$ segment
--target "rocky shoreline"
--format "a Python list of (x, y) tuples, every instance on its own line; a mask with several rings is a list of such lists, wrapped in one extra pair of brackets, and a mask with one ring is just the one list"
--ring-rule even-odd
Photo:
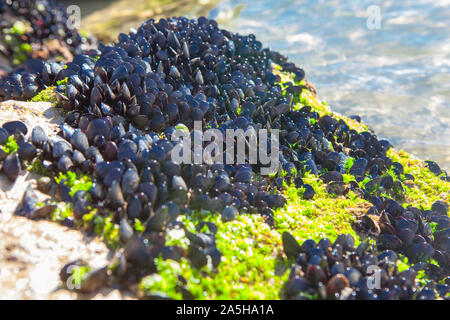
[[(388, 141), (379, 139), (358, 117), (349, 118), (332, 112), (325, 102), (319, 101), (303, 70), (278, 53), (263, 48), (253, 35), (242, 36), (220, 29), (215, 21), (202, 17), (198, 19), (176, 18), (146, 21), (137, 31), (119, 35), (117, 42), (77, 55), (66, 64), (28, 59), (23, 69), (3, 78), (0, 84), (0, 94), (3, 100), (32, 98), (32, 102), (4, 101), (0, 106), (1, 172), (2, 234), (6, 275), (0, 276), (1, 291), (8, 297), (57, 299), (52, 292), (57, 287), (66, 288), (62, 297), (132, 297), (154, 299), (449, 299), (449, 176), (435, 163), (418, 161), (405, 152), (394, 150)], [(170, 151), (181, 142), (170, 138), (178, 128), (192, 133), (194, 121), (202, 121), (205, 127), (221, 129), (279, 128), (281, 170), (267, 177), (258, 175), (259, 165), (241, 164), (177, 164), (170, 159)], [(27, 267), (52, 255), (48, 282), (37, 284), (35, 278), (46, 266)], [(374, 268), (378, 269), (379, 288), (368, 287)], [(59, 222), (48, 239), (49, 223), (41, 219)], [(9, 274), (23, 269), (14, 285)], [(58, 251), (54, 247), (63, 242), (67, 244)]]

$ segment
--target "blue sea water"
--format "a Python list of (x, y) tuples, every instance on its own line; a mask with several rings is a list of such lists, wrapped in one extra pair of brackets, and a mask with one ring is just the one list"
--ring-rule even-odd
[(450, 170), (450, 0), (385, 1), (299, 0), (224, 0), (209, 13), (209, 17), (216, 19), (222, 27), (243, 34), (253, 33), (265, 45), (279, 51), (304, 68), (308, 79), (317, 89), (319, 98), (328, 102), (332, 109), (346, 115), (357, 114), (374, 129), (379, 137), (386, 138), (396, 147), (410, 152), (421, 159), (434, 159), (445, 169)]

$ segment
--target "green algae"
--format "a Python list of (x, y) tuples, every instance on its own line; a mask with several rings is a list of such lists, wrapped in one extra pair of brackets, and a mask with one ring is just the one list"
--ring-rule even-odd
[(35, 96), (29, 101), (34, 102), (48, 102), (54, 104), (58, 103), (57, 102), (56, 93), (56, 88), (55, 86), (51, 86), (44, 89), (42, 90)]
[(33, 161), (32, 162), (28, 164), (27, 169), (29, 171), (39, 175), (44, 176), (51, 177), (52, 175), (51, 171), (50, 173), (44, 166), (43, 167), (42, 160), (37, 157), (38, 158), (33, 159)]
[(26, 33), (32, 29), (30, 24), (23, 21), (18, 20), (9, 28), (3, 28), (2, 30), (3, 38), (9, 49), (12, 53), (13, 63), (14, 65), (18, 65), (25, 62), (29, 56), (32, 50), (32, 47), (30, 43), (25, 42), (22, 38)]
[(92, 181), (90, 177), (84, 174), (78, 174), (69, 170), (68, 172), (64, 174), (61, 171), (54, 181), (58, 184), (62, 182), (71, 189), (69, 193), (71, 197), (78, 191), (84, 191), (89, 192), (92, 186)]
[[(184, 276), (187, 281), (186, 288), (193, 294), (196, 299), (275, 299), (279, 298), (279, 290), (286, 279), (287, 275), (281, 276), (276, 276), (276, 271), (281, 255), (281, 244), (279, 234), (265, 223), (264, 218), (258, 215), (244, 214), (239, 215), (234, 221), (223, 223), (219, 214), (212, 214), (208, 212), (196, 212), (188, 216), (184, 215), (179, 217), (179, 221), (184, 222), (188, 230), (194, 233), (196, 224), (201, 221), (208, 221), (213, 222), (219, 227), (216, 236), (216, 244), (223, 256), (220, 264), (215, 271), (210, 264), (200, 269), (193, 268), (184, 257), (180, 262), (171, 261), (164, 264), (161, 258), (157, 261), (158, 271), (170, 267), (170, 272), (158, 272), (161, 278), (152, 276), (143, 278), (140, 284), (141, 289), (149, 293), (163, 286), (174, 289), (176, 285), (173, 274)], [(164, 292), (175, 298), (181, 298), (178, 292)], [(183, 247), (188, 244), (179, 242)]]
[(134, 223), (134, 230), (139, 233), (144, 233), (146, 228), (145, 227), (139, 219), (135, 218)]
[[(307, 239), (319, 240), (326, 237), (333, 241), (342, 233), (353, 235), (356, 246), (361, 240), (352, 227), (356, 220), (367, 211), (371, 204), (351, 191), (346, 196), (336, 196), (327, 192), (324, 184), (318, 177), (306, 173), (303, 177), (303, 182), (312, 185), (316, 193), (312, 200), (303, 200), (302, 196), (304, 189), (290, 186), (284, 191), (287, 201), (285, 207), (274, 210), (274, 228), (270, 228), (260, 215), (240, 214), (235, 221), (224, 223), (220, 220), (220, 215), (207, 212), (197, 212), (189, 216), (182, 216), (178, 219), (185, 224), (188, 230), (195, 232), (195, 225), (201, 221), (214, 222), (218, 227), (216, 238), (216, 246), (223, 254), (221, 263), (216, 270), (212, 270), (210, 265), (199, 270), (193, 268), (185, 258), (178, 262), (157, 258), (158, 275), (151, 275), (142, 279), (139, 287), (148, 294), (163, 292), (171, 298), (178, 299), (183, 298), (177, 285), (179, 275), (188, 281), (186, 287), (197, 299), (279, 299), (281, 290), (288, 276), (286, 270), (289, 263), (282, 251), (281, 234), (285, 231), (291, 232), (300, 244)], [(450, 184), (441, 180), (429, 171), (423, 162), (413, 159), (407, 152), (391, 150), (387, 153), (393, 160), (402, 163), (406, 172), (415, 175), (414, 187), (410, 188), (402, 182), (405, 192), (403, 203), (429, 208), (433, 202), (439, 199), (448, 201)], [(328, 114), (345, 121), (353, 129), (359, 132), (367, 131), (368, 127), (354, 120), (332, 112), (325, 102), (319, 102), (312, 92), (305, 89), (295, 101), (294, 110), (309, 105), (322, 116)], [(355, 181), (355, 177), (348, 173), (355, 160), (350, 156), (345, 165), (344, 183)], [(178, 245), (187, 249), (188, 240), (184, 238), (172, 239), (169, 234), (167, 245)], [(396, 264), (399, 272), (406, 270), (413, 266), (403, 255)], [(283, 84), (287, 81), (295, 82), (293, 76), (280, 72)], [(416, 281), (426, 282), (427, 275), (420, 271)], [(396, 177), (391, 167), (386, 174), (404, 182), (404, 177)], [(370, 180), (366, 177), (359, 185), (363, 188)], [(297, 82), (299, 86), (304, 82)]]
[(54, 211), (52, 212), (51, 216), (51, 220), (55, 222), (60, 222), (65, 220), (65, 219), (73, 217), (73, 209), (71, 204), (63, 202), (57, 202), (59, 203), (55, 203), (56, 207)]
[[(59, 80), (55, 83), (58, 85), (64, 86), (64, 87), (66, 86), (68, 81), (68, 77), (65, 78), (61, 80)], [(66, 68), (66, 65), (65, 66)]]
[[(423, 161), (414, 158), (413, 156), (402, 150), (398, 151), (392, 148), (387, 151), (387, 156), (403, 165), (404, 169), (404, 173), (402, 177), (397, 177), (393, 172), (392, 168), (389, 168), (385, 175), (391, 175), (395, 181), (400, 180), (405, 193), (404, 199), (398, 195), (392, 194), (388, 196), (404, 203), (425, 208), (429, 208), (434, 201), (439, 200), (448, 201), (450, 196), (450, 183), (442, 180), (431, 172)], [(304, 88), (299, 96), (294, 98), (294, 110), (297, 110), (306, 105), (308, 105), (322, 116), (328, 114), (338, 119), (342, 119), (350, 128), (360, 132), (369, 130), (367, 126), (347, 117), (341, 115), (335, 112), (332, 112), (324, 101), (320, 102), (314, 94), (309, 90)], [(276, 74), (280, 75), (281, 81), (280, 85), (284, 91), (287, 87), (285, 84), (289, 82), (299, 85), (305, 86), (305, 80), (296, 83), (293, 75), (286, 72), (282, 72), (280, 66), (274, 68)], [(355, 179), (348, 173), (354, 161), (353, 157), (348, 157), (345, 166), (347, 174), (343, 176), (347, 183)], [(404, 175), (408, 173), (414, 175), (415, 179), (413, 184), (405, 184), (405, 180)]]
[(404, 185), (405, 193), (404, 203), (410, 204), (414, 206), (422, 207), (426, 209), (431, 207), (432, 203), (438, 200), (443, 200), (448, 202), (450, 199), (450, 183), (442, 180), (431, 172), (423, 161), (416, 159), (405, 151), (397, 151), (391, 148), (388, 152), (388, 156), (392, 158), (393, 161), (396, 161), (402, 164), (404, 168), (404, 173), (408, 173), (414, 175), (414, 180), (411, 186)]
[(355, 243), (359, 244), (359, 238), (352, 227), (358, 217), (370, 207), (370, 203), (362, 199), (351, 190), (346, 196), (338, 196), (327, 192), (325, 188), (326, 184), (322, 182), (319, 178), (313, 175), (307, 175), (303, 177), (304, 183), (310, 184), (314, 189), (316, 193), (312, 199), (306, 201), (302, 197), (303, 189), (298, 189), (294, 186), (290, 186), (285, 193), (287, 200), (287, 204), (284, 208), (276, 209), (274, 215), (276, 227), (280, 235), (285, 231), (290, 232), (300, 243), (308, 239), (312, 239), (318, 241), (322, 238), (327, 237), (333, 242), (340, 233), (351, 234), (355, 239)]
[(15, 140), (14, 136), (10, 135), (7, 140), (0, 148), (7, 154), (13, 153), (17, 151), (18, 150), (18, 146), (16, 141)]
[[(221, 262), (215, 270), (210, 263), (201, 269), (195, 269), (185, 257), (179, 261), (165, 260), (160, 257), (154, 260), (159, 272), (143, 278), (138, 286), (146, 295), (163, 294), (175, 299), (181, 299), (179, 275), (188, 281), (186, 287), (196, 299), (279, 299), (282, 288), (288, 277), (288, 267), (291, 262), (285, 256), (282, 249), (281, 234), (287, 230), (301, 243), (307, 239), (319, 240), (326, 237), (333, 241), (342, 233), (352, 235), (357, 245), (361, 240), (352, 227), (356, 220), (372, 205), (350, 190), (346, 196), (338, 196), (327, 193), (325, 185), (318, 177), (305, 173), (303, 177), (304, 182), (312, 185), (316, 193), (313, 199), (305, 201), (302, 197), (304, 189), (285, 185), (286, 205), (274, 211), (274, 228), (270, 227), (261, 215), (241, 214), (234, 221), (223, 223), (219, 214), (202, 211), (180, 216), (178, 220), (184, 223), (189, 231), (196, 232), (195, 227), (199, 222), (206, 221), (214, 222), (218, 227), (215, 243), (222, 254)], [(401, 181), (405, 191), (405, 198), (400, 200), (404, 204), (429, 208), (433, 202), (439, 199), (449, 201), (450, 184), (432, 174), (422, 161), (415, 159), (406, 152), (390, 149), (387, 155), (404, 166), (406, 172), (415, 175), (414, 185), (406, 186), (404, 177), (393, 176), (392, 170), (385, 173)], [(112, 222), (113, 213), (106, 217), (100, 216), (94, 208), (83, 219), (83, 226), (97, 233), (113, 249), (120, 247), (119, 226)], [(311, 91), (305, 89), (295, 101), (295, 110), (308, 104), (322, 116), (328, 114), (343, 120), (352, 128), (360, 132), (368, 130), (367, 126), (331, 111), (325, 102), (319, 102)], [(189, 240), (184, 236), (167, 233), (166, 246), (177, 245), (185, 249), (189, 247)], [(55, 87), (50, 87), (38, 93), (36, 100), (56, 103)], [(58, 205), (54, 215), (58, 221), (73, 215), (71, 205)], [(58, 177), (59, 182), (65, 179), (73, 189), (79, 178), (69, 173)], [(398, 270), (406, 270), (412, 266), (405, 257), (398, 261)], [(136, 219), (133, 226), (137, 233), (142, 233), (146, 230), (142, 222)], [(353, 175), (346, 173), (343, 178), (345, 183), (356, 180)], [(349, 157), (345, 165), (347, 173), (350, 169), (355, 159)], [(76, 190), (90, 190), (85, 179)], [(294, 81), (293, 77), (288, 74), (282, 74), (283, 81)], [(359, 185), (363, 186), (369, 182), (366, 178)], [(299, 81), (295, 84), (305, 84)], [(426, 274), (420, 279), (426, 279)]]
[(30, 25), (28, 24), (26, 24), (22, 21), (16, 21), (11, 28), (6, 31), (6, 33), (10, 33), (14, 35), (20, 36), (25, 34), (30, 27)]
[(71, 283), (74, 288), (81, 288), (82, 284), (85, 279), (87, 274), (91, 271), (91, 267), (86, 265), (82, 265), (80, 266), (75, 266), (72, 270), (71, 279)]
[(110, 248), (114, 249), (118, 248), (120, 240), (119, 226), (113, 222), (114, 213), (110, 213), (109, 216), (105, 217), (101, 216), (102, 215), (97, 214), (96, 209), (90, 212), (94, 215), (93, 220), (93, 231), (103, 239)]
[(279, 84), (284, 91), (287, 87), (286, 83), (290, 82), (296, 85), (302, 86), (304, 87), (302, 91), (298, 96), (294, 96), (293, 105), (293, 110), (298, 110), (305, 106), (310, 106), (312, 110), (317, 112), (320, 116), (329, 115), (337, 119), (340, 119), (347, 123), (350, 128), (355, 130), (359, 132), (368, 131), (369, 129), (366, 125), (362, 124), (355, 120), (344, 116), (337, 112), (333, 112), (325, 101), (319, 101), (313, 92), (305, 87), (306, 81), (304, 80), (300, 81), (296, 81), (294, 75), (290, 73), (281, 71), (279, 66), (275, 66), (274, 70), (274, 74), (279, 75), (281, 79)]
[[(89, 176), (71, 171), (64, 173), (60, 172), (58, 176), (54, 177), (55, 182), (58, 184), (62, 183), (70, 188), (69, 194), (72, 198), (77, 191), (83, 191), (87, 192), (86, 198), (90, 199), (90, 195), (89, 192), (92, 187), (92, 180)], [(52, 212), (52, 220), (60, 222), (68, 218), (73, 218), (73, 208), (72, 203), (60, 202), (52, 202), (56, 205), (56, 209)], [(76, 221), (76, 225), (80, 228), (84, 223), (80, 221)], [(86, 216), (89, 217), (89, 215), (85, 215), (83, 218)], [(83, 220), (85, 222), (87, 221)]]
[[(355, 239), (356, 246), (360, 241), (358, 236), (352, 228), (356, 214), (367, 208), (369, 204), (350, 192), (346, 197), (327, 194), (323, 181), (312, 175), (305, 175), (304, 180), (315, 188), (316, 194), (312, 200), (303, 200), (301, 196), (302, 191), (292, 185), (284, 191), (288, 201), (285, 207), (274, 211), (274, 228), (269, 227), (262, 215), (240, 214), (234, 221), (223, 223), (219, 214), (212, 214), (206, 211), (195, 212), (190, 215), (182, 215), (177, 219), (184, 223), (188, 231), (195, 232), (196, 225), (203, 220), (215, 223), (219, 227), (216, 236), (216, 245), (223, 255), (219, 266), (215, 270), (208, 265), (199, 270), (195, 268), (183, 257), (180, 262), (171, 261), (162, 263), (162, 258), (157, 259), (158, 270), (171, 269), (166, 273), (158, 272), (159, 276), (152, 275), (142, 279), (140, 286), (147, 294), (158, 292), (164, 288), (170, 288), (169, 292), (163, 291), (173, 298), (181, 298), (176, 285), (173, 273), (184, 277), (187, 281), (186, 288), (198, 299), (279, 299), (282, 288), (288, 276), (287, 268), (290, 263), (284, 255), (282, 247), (281, 234), (285, 231), (291, 232), (300, 243), (307, 239), (319, 240), (326, 236), (333, 242), (340, 233), (351, 234)], [(180, 235), (175, 239), (168, 233), (167, 245), (178, 245), (186, 249), (190, 241)], [(205, 232), (209, 230), (199, 230)]]

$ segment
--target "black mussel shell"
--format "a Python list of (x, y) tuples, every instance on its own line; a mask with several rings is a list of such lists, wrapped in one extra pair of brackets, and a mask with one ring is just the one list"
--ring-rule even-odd
[(288, 232), (284, 232), (282, 235), (282, 239), (283, 247), (285, 253), (288, 258), (292, 257), (296, 258), (300, 253), (301, 252), (301, 248), (300, 246), (293, 236)]
[(21, 121), (16, 120), (14, 121), (5, 122), (2, 127), (7, 130), (10, 135), (14, 135), (16, 132), (17, 131), (22, 132), (25, 136), (28, 132), (28, 130), (26, 125)]
[(19, 174), (21, 167), (18, 155), (16, 152), (9, 154), (4, 161), (3, 166), (3, 172), (11, 182), (14, 182), (17, 178)]

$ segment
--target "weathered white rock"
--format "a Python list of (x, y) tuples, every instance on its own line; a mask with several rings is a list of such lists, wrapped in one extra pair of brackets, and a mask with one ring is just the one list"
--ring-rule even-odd
[[(103, 267), (108, 261), (108, 250), (103, 242), (98, 239), (89, 238), (79, 231), (69, 229), (48, 221), (35, 221), (5, 213), (1, 213), (0, 218), (0, 299), (46, 299), (50, 297), (59, 298), (58, 292), (54, 292), (60, 284), (59, 275), (60, 270), (66, 263), (78, 259), (82, 259), (89, 262), (93, 267)], [(68, 298), (77, 298), (73, 293), (66, 292)]]
[[(120, 299), (130, 296), (125, 293), (106, 288), (89, 295), (78, 295), (72, 292), (61, 288), (59, 273), (64, 265), (76, 259), (81, 259), (88, 262), (93, 268), (106, 266), (112, 253), (100, 239), (89, 237), (82, 232), (65, 227), (49, 221), (36, 221), (14, 215), (15, 208), (20, 201), (27, 187), (30, 183), (35, 189), (40, 201), (45, 200), (48, 196), (36, 190), (36, 179), (40, 177), (23, 169), (15, 183), (11, 184), (4, 175), (0, 173), (0, 299)], [(33, 127), (37, 125), (41, 126), (48, 135), (55, 135), (64, 119), (55, 108), (49, 103), (7, 101), (0, 103), (0, 126), (5, 122), (13, 120), (23, 121), (27, 126), (30, 135)]]
[[(63, 117), (50, 103), (42, 102), (22, 102), (10, 100), (0, 103), (0, 126), (9, 121), (19, 120), (25, 123), (28, 128), (28, 135), (30, 135), (33, 127), (38, 125), (42, 127), (46, 134), (50, 136), (57, 134), (59, 127), (63, 122)], [(29, 183), (36, 189), (36, 179), (40, 177), (23, 169), (22, 169), (19, 176), (13, 185), (3, 174), (0, 174), (0, 213), (13, 213), (18, 203), (22, 198), (23, 194)], [(47, 196), (41, 193), (37, 192), (40, 200), (45, 200)]]

